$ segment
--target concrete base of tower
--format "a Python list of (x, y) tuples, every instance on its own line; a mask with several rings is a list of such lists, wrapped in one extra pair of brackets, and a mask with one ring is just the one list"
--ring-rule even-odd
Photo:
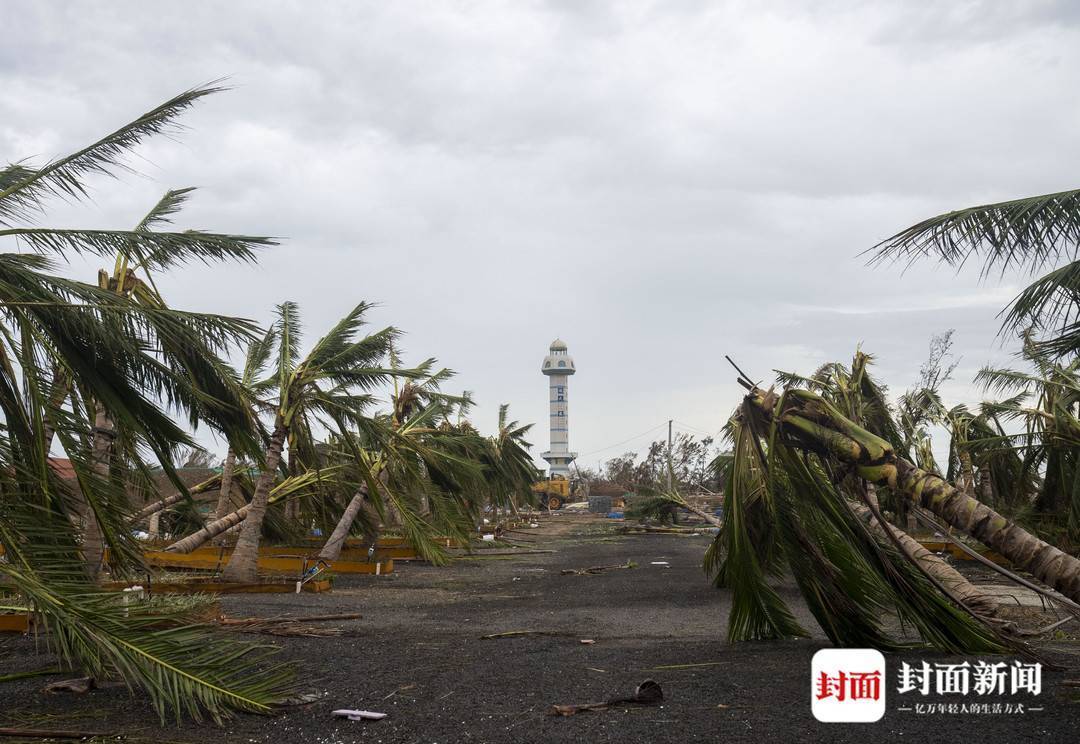
[(541, 453), (541, 457), (549, 463), (549, 477), (561, 477), (570, 480), (570, 466), (577, 456), (577, 452), (549, 452)]

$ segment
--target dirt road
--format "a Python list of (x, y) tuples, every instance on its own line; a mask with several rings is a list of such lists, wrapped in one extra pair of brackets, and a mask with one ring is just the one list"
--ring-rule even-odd
[[(709, 538), (674, 535), (616, 535), (605, 521), (555, 517), (528, 538), (534, 547), (556, 552), (460, 561), (448, 568), (403, 563), (392, 577), (339, 579), (332, 595), (242, 595), (222, 600), (226, 613), (239, 616), (362, 611), (363, 619), (338, 623), (347, 633), (341, 637), (280, 639), (285, 655), (299, 663), (319, 701), (274, 718), (242, 716), (223, 728), (157, 729), (149, 707), (116, 689), (75, 696), (42, 695), (40, 678), (5, 684), (1, 722), (30, 721), (39, 712), (62, 710), (64, 728), (80, 724), (133, 736), (135, 741), (348, 742), (489, 742), (884, 741), (953, 742), (991, 735), (1002, 741), (1080, 741), (1080, 703), (1068, 700), (1079, 691), (1059, 685), (1062, 678), (1080, 678), (1080, 658), (1067, 652), (1080, 644), (1062, 644), (1053, 652), (1074, 671), (1044, 673), (1044, 690), (1037, 703), (1044, 710), (1020, 715), (921, 715), (897, 710), (898, 702), (890, 699), (885, 719), (873, 725), (816, 724), (810, 713), (810, 656), (825, 644), (823, 639), (730, 646), (725, 641), (729, 593), (710, 587), (699, 565)], [(614, 709), (562, 718), (547, 714), (552, 704), (593, 702), (628, 693), (646, 677), (659, 681), (667, 698), (660, 707)], [(0, 648), (18, 668), (40, 668), (29, 641), (6, 641)], [(388, 712), (379, 723), (332, 720), (330, 710), (346, 707)], [(893, 694), (898, 661), (941, 661), (942, 657), (919, 652), (890, 657), (888, 694)], [(637, 567), (591, 575), (561, 575), (560, 570), (631, 562)], [(816, 629), (792, 586), (781, 590), (806, 626)], [(483, 640), (481, 636), (510, 631), (541, 631), (548, 634)]]

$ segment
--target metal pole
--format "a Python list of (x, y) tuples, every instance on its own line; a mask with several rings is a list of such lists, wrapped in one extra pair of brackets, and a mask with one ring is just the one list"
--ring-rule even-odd
[(673, 420), (669, 420), (668, 425), (668, 446), (667, 450), (668, 468), (667, 488), (670, 493), (672, 490), (673, 470), (672, 455), (672, 426)]

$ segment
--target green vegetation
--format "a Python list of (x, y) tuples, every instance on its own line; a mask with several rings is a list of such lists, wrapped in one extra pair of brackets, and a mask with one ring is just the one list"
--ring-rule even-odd
[[(398, 530), (431, 560), (445, 560), (434, 536), (466, 536), (485, 509), (512, 509), (528, 500), (535, 472), (524, 439), (529, 427), (510, 422), (503, 406), (496, 435), (485, 438), (466, 420), (470, 396), (443, 394), (439, 388), (452, 374), (429, 361), (404, 369), (394, 348), (395, 328), (362, 334), (368, 303), (361, 302), (312, 346), (304, 346), (299, 310), (291, 301), (278, 305), (276, 323), (267, 331), (246, 320), (174, 309), (158, 292), (153, 274), (179, 270), (188, 262), (253, 261), (274, 239), (170, 228), (192, 189), (171, 190), (130, 230), (51, 229), (37, 226), (53, 198), (80, 201), (88, 196), (87, 178), (124, 171), (123, 157), (149, 136), (174, 132), (178, 115), (220, 87), (208, 86), (183, 93), (72, 155), (35, 168), (23, 162), (0, 169), (0, 234), (12, 248), (0, 255), (0, 533), (3, 610), (33, 610), (45, 625), (48, 646), (64, 664), (96, 677), (117, 677), (144, 691), (161, 717), (221, 718), (233, 711), (269, 712), (293, 692), (293, 670), (274, 661), (275, 648), (222, 637), (203, 624), (204, 600), (144, 600), (105, 587), (105, 579), (141, 575), (145, 568), (136, 532), (147, 528), (182, 552), (235, 529), (240, 535), (224, 579), (257, 581), (256, 558), (260, 539), (307, 537), (315, 527), (343, 542), (348, 533), (373, 534), (382, 525)], [(229, 443), (225, 469), (197, 486), (186, 486), (177, 463), (199, 449), (191, 432), (206, 426)], [(114, 265), (90, 284), (59, 276), (54, 262), (78, 255), (109, 257)], [(216, 512), (206, 525), (192, 497), (218, 490)], [(246, 351), (244, 368), (236, 372), (227, 358)], [(69, 473), (52, 454), (71, 460)]]

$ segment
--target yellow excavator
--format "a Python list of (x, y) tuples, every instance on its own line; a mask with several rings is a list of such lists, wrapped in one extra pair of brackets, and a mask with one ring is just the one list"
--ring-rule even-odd
[(561, 508), (567, 503), (574, 501), (580, 491), (578, 479), (568, 480), (562, 477), (557, 476), (539, 481), (532, 486), (532, 491), (539, 495), (539, 502), (542, 508), (550, 510), (556, 510)]

